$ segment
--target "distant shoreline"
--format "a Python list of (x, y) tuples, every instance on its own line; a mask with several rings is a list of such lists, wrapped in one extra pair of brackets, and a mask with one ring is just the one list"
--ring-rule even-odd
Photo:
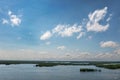
[(47, 61), (43, 60), (45, 61), (40, 60), (42, 61), (38, 60), (0, 60), (0, 64), (4, 63), (2, 64), (7, 63), (12, 63), (10, 64), (15, 63), (24, 63), (22, 64), (27, 63), (25, 64), (29, 63), (27, 64), (32, 63), (35, 64), (33, 63), (37, 64), (35, 63), (48, 62), (71, 62), (84, 63), (120, 63), (120, 61)]
[(10, 65), (11, 64), (36, 64), (36, 67), (51, 67), (61, 65), (93, 65), (97, 67), (100, 67), (110, 69), (120, 69), (120, 62), (118, 61), (114, 62), (116, 61), (112, 62), (114, 61), (110, 62), (111, 61), (107, 62), (109, 61), (11, 61), (7, 60), (5, 61), (0, 61), (0, 64)]

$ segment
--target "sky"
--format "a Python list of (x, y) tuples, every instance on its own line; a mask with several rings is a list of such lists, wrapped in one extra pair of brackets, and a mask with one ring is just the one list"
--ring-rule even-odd
[(0, 0), (0, 60), (58, 60), (62, 61), (66, 60), (75, 61), (109, 61), (120, 61), (120, 12), (119, 5), (120, 1), (118, 0), (91, 0), (93, 1), (87, 0), (28, 0)]

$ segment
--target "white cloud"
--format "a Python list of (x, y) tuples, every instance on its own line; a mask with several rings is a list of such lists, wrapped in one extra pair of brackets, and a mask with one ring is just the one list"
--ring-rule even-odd
[(52, 29), (53, 33), (56, 33), (62, 37), (69, 37), (73, 35), (75, 33), (81, 32), (82, 30), (82, 26), (80, 26), (76, 24), (72, 25), (72, 26), (68, 24), (69, 25), (62, 25), (61, 24), (57, 25), (53, 30)]
[[(107, 24), (103, 25), (99, 22), (102, 21), (106, 15), (107, 13), (107, 7), (102, 8), (104, 9), (95, 10), (94, 12), (89, 14), (88, 16), (89, 20), (85, 19), (83, 19), (83, 23), (82, 21), (81, 25), (73, 24), (74, 25), (66, 24), (59, 24), (54, 28), (51, 30), (50, 30), (52, 35), (54, 35), (62, 37), (71, 37), (75, 35), (76, 37), (76, 39), (80, 39), (82, 37), (90, 31), (97, 32), (102, 32), (108, 30), (109, 26), (109, 23), (108, 23), (111, 18), (112, 14), (111, 13), (107, 19), (106, 18), (106, 23)], [(90, 39), (93, 37), (88, 37)], [(83, 27), (86, 26), (86, 28)], [(86, 30), (87, 28), (87, 32), (86, 32)]]
[(67, 48), (64, 46), (58, 46), (57, 49), (59, 50), (63, 50)]
[(110, 14), (108, 18), (105, 20), (108, 22), (111, 20), (112, 14)]
[(76, 32), (76, 34), (80, 33), (77, 37), (78, 40), (80, 38), (86, 33), (81, 31), (83, 30), (82, 27), (82, 26), (76, 24), (72, 25), (67, 24), (69, 25), (62, 25), (60, 24), (58, 25), (54, 28), (50, 31), (52, 32), (49, 31), (45, 32), (40, 38), (41, 40), (45, 40), (50, 38), (50, 36), (51, 38), (53, 34), (54, 36), (54, 34), (58, 36), (65, 37), (70, 37), (74, 35)]
[(52, 33), (49, 31), (45, 32), (40, 38), (40, 40), (44, 40), (48, 39), (52, 37)]
[(12, 11), (8, 11), (8, 13), (10, 20), (12, 26), (19, 26), (21, 23), (21, 18), (20, 20), (19, 16), (12, 14)]
[(104, 19), (105, 15), (106, 17), (107, 11), (107, 7), (104, 8), (99, 10), (95, 10), (92, 14), (91, 12), (88, 16), (89, 18), (89, 20), (86, 26), (87, 30), (88, 31), (101, 32), (105, 31), (109, 28), (109, 24), (108, 23), (105, 25), (100, 24), (99, 22), (103, 19)]
[(19, 26), (21, 23), (21, 19), (19, 15), (12, 14), (14, 13), (12, 11), (8, 11), (8, 18), (10, 19), (4, 19), (3, 17), (2, 24), (9, 24), (14, 27), (15, 26)]
[(77, 39), (80, 39), (84, 34), (85, 36), (85, 32), (80, 32), (80, 33), (77, 37)]
[(100, 46), (103, 48), (108, 48), (106, 47), (114, 48), (119, 46), (116, 42), (112, 41), (106, 41), (104, 42), (103, 40), (101, 43), (100, 41)]
[(9, 16), (12, 15), (12, 11), (8, 11), (8, 14)]
[(58, 33), (59, 35), (61, 31), (63, 31), (66, 26), (64, 25), (59, 24), (51, 31), (54, 33)]
[(9, 21), (8, 20), (3, 18), (2, 20), (2, 24), (9, 24)]
[(11, 15), (10, 17), (11, 25), (14, 26), (19, 26), (21, 22), (21, 20), (18, 16), (14, 15)]

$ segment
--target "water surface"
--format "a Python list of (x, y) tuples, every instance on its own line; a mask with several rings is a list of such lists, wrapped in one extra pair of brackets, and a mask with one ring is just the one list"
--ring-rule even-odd
[[(106, 69), (102, 68), (98, 68), (94, 66), (62, 66), (46, 67), (35, 67), (35, 65), (33, 64), (19, 64), (17, 65), (0, 65), (0, 80), (120, 80), (120, 69), (114, 70)], [(80, 72), (80, 68), (94, 68), (100, 69), (103, 71), (101, 72)]]

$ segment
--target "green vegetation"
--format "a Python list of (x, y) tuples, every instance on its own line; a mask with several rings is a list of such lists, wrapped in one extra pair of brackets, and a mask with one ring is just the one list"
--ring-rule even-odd
[(80, 72), (93, 72), (97, 71), (101, 72), (101, 70), (95, 69), (86, 68), (82, 68), (81, 67)]
[(38, 64), (36, 64), (36, 67), (51, 67), (61, 65), (88, 65), (90, 64), (76, 62), (59, 62), (61, 61), (55, 62), (56, 61), (52, 62), (54, 61), (48, 62), (50, 61), (46, 62), (42, 62)]
[(52, 67), (57, 65), (58, 64), (46, 63), (42, 63), (40, 64), (36, 64), (36, 67)]
[(101, 67), (109, 69), (120, 69), (120, 64), (97, 64), (96, 67)]
[(86, 63), (72, 62), (42, 62), (38, 64), (36, 64), (36, 67), (51, 67), (61, 65), (95, 65), (97, 67), (101, 67), (109, 69), (120, 69), (120, 64), (118, 63), (114, 63), (100, 62), (92, 62)]
[(36, 67), (51, 67), (61, 65), (80, 65), (78, 64), (68, 63), (56, 62), (41, 62), (40, 64), (36, 64)]

